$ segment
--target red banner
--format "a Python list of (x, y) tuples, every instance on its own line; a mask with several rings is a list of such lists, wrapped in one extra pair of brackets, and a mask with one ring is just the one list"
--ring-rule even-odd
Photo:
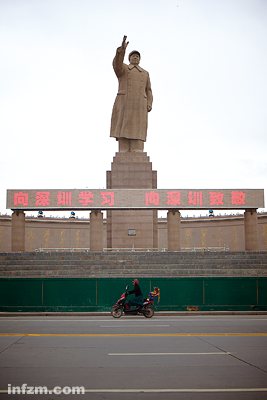
[(264, 193), (263, 189), (154, 189), (116, 189), (112, 190), (80, 189), (49, 189), (29, 190), (19, 189), (19, 190), (7, 190), (7, 208), (17, 210), (57, 210), (61, 209), (76, 210), (83, 210), (100, 209), (104, 210), (113, 209), (233, 209), (264, 208)]

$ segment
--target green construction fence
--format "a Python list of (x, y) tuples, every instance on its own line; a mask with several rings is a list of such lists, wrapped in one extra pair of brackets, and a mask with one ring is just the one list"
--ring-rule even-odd
[[(109, 311), (119, 296), (125, 289), (126, 284), (131, 284), (131, 279), (121, 278), (0, 278), (0, 311), (5, 312), (88, 312)], [(250, 310), (267, 310), (267, 278), (263, 277), (196, 277), (186, 278), (181, 277), (177, 278), (141, 278), (140, 283), (144, 296), (155, 287), (159, 287), (161, 292), (160, 301), (155, 300), (155, 308), (159, 311), (181, 311), (192, 310), (209, 311), (238, 310), (243, 311)]]

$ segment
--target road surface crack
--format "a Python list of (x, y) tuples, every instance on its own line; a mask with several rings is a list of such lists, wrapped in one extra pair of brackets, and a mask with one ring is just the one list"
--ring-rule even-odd
[(264, 373), (267, 373), (267, 370), (264, 369), (240, 357), (239, 357), (231, 352), (228, 352), (228, 351), (224, 349), (219, 346), (217, 346), (214, 344), (208, 341), (207, 339), (200, 338), (198, 339), (212, 346), (218, 350), (222, 351), (222, 352), (226, 353), (231, 357), (247, 365), (257, 369)]

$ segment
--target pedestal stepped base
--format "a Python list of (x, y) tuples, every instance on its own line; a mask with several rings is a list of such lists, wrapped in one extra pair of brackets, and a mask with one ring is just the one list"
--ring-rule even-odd
[[(157, 210), (120, 210), (116, 211), (107, 211), (107, 248), (142, 248), (146, 249), (153, 248), (158, 248), (157, 214)], [(157, 172), (152, 170), (152, 165), (146, 152), (118, 152), (114, 157), (111, 167), (111, 171), (107, 171), (107, 189), (157, 189)], [(136, 236), (130, 236), (129, 233), (135, 233), (128, 230), (135, 230)]]

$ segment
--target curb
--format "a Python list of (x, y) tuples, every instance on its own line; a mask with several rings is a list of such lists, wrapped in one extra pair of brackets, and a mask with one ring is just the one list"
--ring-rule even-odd
[[(250, 315), (267, 315), (267, 311), (169, 311), (155, 311), (155, 316), (216, 316), (245, 315), (243, 316)], [(89, 316), (93, 317), (98, 316), (111, 316), (110, 312), (0, 312), (0, 317), (17, 317), (40, 316), (44, 317), (49, 316), (55, 317), (62, 316), (84, 316), (88, 317)]]

